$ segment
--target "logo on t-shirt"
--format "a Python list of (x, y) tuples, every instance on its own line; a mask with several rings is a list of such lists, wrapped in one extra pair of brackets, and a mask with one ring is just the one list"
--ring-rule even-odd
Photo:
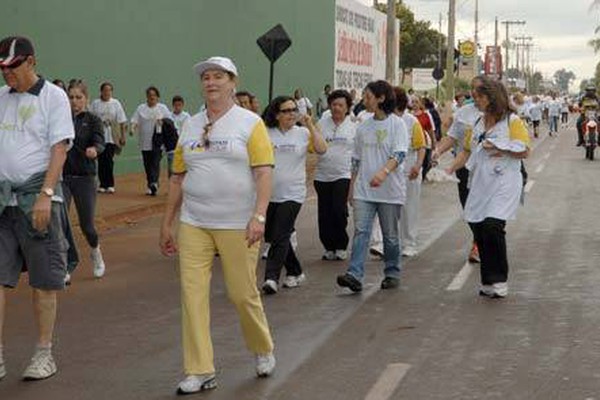
[(382, 144), (384, 142), (388, 135), (388, 132), (385, 130), (378, 130), (375, 132), (375, 136), (376, 134), (378, 144)]
[(26, 105), (19, 107), (18, 112), (19, 117), (21, 124), (21, 126), (25, 125), (26, 122), (34, 116), (36, 111), (36, 106), (33, 104), (29, 104), (31, 105)]
[(275, 151), (281, 153), (292, 153), (296, 152), (297, 147), (296, 144), (278, 144), (280, 145), (275, 144), (274, 147)]

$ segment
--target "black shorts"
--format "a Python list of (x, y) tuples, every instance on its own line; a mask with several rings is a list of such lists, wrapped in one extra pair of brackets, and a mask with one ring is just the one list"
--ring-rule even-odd
[(21, 209), (17, 207), (6, 207), (0, 217), (0, 285), (7, 287), (16, 287), (23, 267), (27, 268), (29, 275), (29, 284), (34, 288), (44, 290), (60, 290), (64, 288), (64, 281), (67, 268), (67, 256), (68, 244), (64, 234), (63, 227), (64, 208), (62, 204), (53, 202), (49, 226), (46, 232), (36, 231), (29, 220)]
[(539, 127), (540, 123), (540, 121), (538, 120), (534, 120), (532, 121), (533, 127)]

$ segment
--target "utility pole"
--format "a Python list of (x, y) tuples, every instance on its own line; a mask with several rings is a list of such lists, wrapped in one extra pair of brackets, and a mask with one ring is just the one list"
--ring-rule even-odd
[(494, 45), (497, 49), (498, 46), (499, 38), (499, 24), (498, 17), (496, 17), (495, 20), (495, 32), (494, 41)]
[(504, 24), (506, 29), (506, 40), (505, 44), (506, 50), (505, 56), (506, 66), (506, 70), (510, 69), (509, 58), (510, 43), (509, 34), (509, 30), (510, 26), (515, 25), (525, 25), (527, 21), (512, 20), (508, 20), (506, 21), (502, 21), (502, 24)]
[(528, 43), (523, 46), (524, 48), (524, 64), (526, 64), (526, 75), (527, 89), (528, 93), (531, 90), (530, 83), (531, 78), (533, 74), (533, 72), (531, 66), (531, 61), (530, 54), (531, 50), (534, 46), (534, 44), (532, 43)]
[(456, 14), (456, 0), (449, 0), (448, 29), (448, 43), (447, 47), (446, 70), (446, 77), (447, 89), (446, 98), (451, 99), (454, 97), (454, 84), (454, 54), (455, 36)]
[(479, 75), (480, 71), (479, 62), (479, 0), (475, 0), (475, 22), (474, 43), (475, 47), (474, 64), (474, 74), (475, 76)]
[(525, 50), (526, 42), (530, 42), (534, 39), (530, 36), (518, 36), (513, 39), (517, 42), (516, 47), (517, 66), (517, 70), (520, 71), (519, 66), (519, 60), (521, 60), (521, 67), (524, 75), (526, 74), (525, 65)]
[(387, 0), (387, 31), (386, 54), (386, 79), (390, 84), (395, 85), (396, 83), (396, 72), (399, 66), (396, 63), (398, 48), (398, 44), (396, 41), (396, 0)]
[[(442, 48), (443, 44), (442, 39), (442, 13), (440, 13), (439, 16), (439, 22), (438, 29), (439, 33), (438, 48), (438, 54), (437, 67), (440, 71), (441, 70)], [(439, 88), (440, 84), (438, 79), (436, 79), (436, 100), (440, 101), (439, 100)]]

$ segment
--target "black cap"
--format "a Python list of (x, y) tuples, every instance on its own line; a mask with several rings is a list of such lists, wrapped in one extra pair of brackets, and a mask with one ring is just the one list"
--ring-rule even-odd
[(29, 56), (34, 56), (34, 48), (32, 43), (28, 38), (17, 36), (10, 36), (0, 41), (0, 67), (9, 67), (14, 64), (22, 61)]

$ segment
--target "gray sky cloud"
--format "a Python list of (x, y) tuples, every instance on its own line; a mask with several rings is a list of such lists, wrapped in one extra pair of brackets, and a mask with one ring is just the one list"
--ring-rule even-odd
[[(480, 40), (482, 46), (494, 44), (494, 20), (496, 16), (501, 20), (527, 20), (526, 26), (512, 26), (510, 36), (532, 36), (536, 46), (532, 55), (535, 68), (550, 78), (556, 70), (563, 68), (573, 71), (579, 79), (592, 77), (597, 63), (600, 59), (586, 43), (594, 37), (594, 30), (600, 23), (600, 9), (590, 10), (591, 0), (479, 0), (480, 14), (479, 18)], [(443, 32), (447, 33), (448, 0), (403, 0), (410, 7), (419, 19), (431, 20), (433, 26), (437, 29), (440, 12), (443, 19)], [(457, 0), (457, 40), (473, 39), (474, 35), (474, 18), (475, 0)], [(505, 34), (504, 25), (500, 24), (500, 42), (504, 40)], [(372, 5), (373, 0), (360, 0), (363, 4)]]

